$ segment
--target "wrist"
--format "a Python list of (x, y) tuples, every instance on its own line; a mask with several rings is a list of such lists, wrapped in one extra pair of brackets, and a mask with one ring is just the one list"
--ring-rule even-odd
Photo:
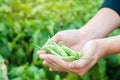
[(107, 48), (105, 43), (104, 40), (105, 39), (94, 39), (96, 40), (92, 40), (96, 45), (96, 49), (95, 53), (97, 54), (95, 54), (98, 59), (99, 59), (105, 56), (107, 52)]
[(97, 43), (97, 48), (96, 48), (98, 52), (97, 51), (99, 58), (100, 58), (107, 55), (120, 53), (120, 43), (118, 43), (120, 40), (120, 36), (113, 36), (115, 37), (111, 37), (102, 39), (97, 39), (93, 40)]
[(120, 45), (119, 40), (120, 42), (120, 36), (113, 36), (115, 37), (104, 38), (103, 40), (104, 44), (102, 45), (104, 45), (106, 50), (106, 54), (105, 55), (115, 54), (120, 53)]
[(84, 39), (91, 40), (105, 37), (107, 35), (103, 35), (103, 34), (98, 32), (98, 28), (89, 26), (90, 25), (87, 25), (83, 26), (83, 27), (79, 29), (80, 33), (86, 38)]

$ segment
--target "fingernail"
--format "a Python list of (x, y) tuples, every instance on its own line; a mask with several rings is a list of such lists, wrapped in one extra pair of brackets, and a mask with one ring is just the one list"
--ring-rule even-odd
[(44, 58), (44, 54), (40, 54), (39, 56), (40, 58)]
[(39, 51), (37, 51), (38, 56), (39, 55)]
[(53, 69), (51, 68), (48, 69), (51, 71), (53, 71)]
[(53, 71), (51, 70), (53, 69), (49, 68), (50, 71)]
[(46, 63), (45, 59), (43, 62), (44, 66)]

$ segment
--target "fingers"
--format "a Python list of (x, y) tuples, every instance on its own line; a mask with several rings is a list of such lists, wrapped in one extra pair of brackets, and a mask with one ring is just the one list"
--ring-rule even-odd
[(85, 67), (82, 69), (80, 69), (79, 73), (78, 71), (78, 75), (82, 75), (81, 76), (85, 74), (92, 66), (94, 66), (97, 61), (97, 59), (94, 60)]
[(62, 40), (59, 38), (61, 38), (59, 34), (59, 33), (55, 34), (51, 39), (53, 41), (57, 43)]
[(96, 56), (97, 54), (97, 46), (96, 42), (92, 41), (91, 41), (86, 44), (85, 45), (81, 51), (83, 56), (82, 57), (80, 60), (74, 61), (69, 64), (69, 67), (72, 69), (74, 69), (74, 72), (79, 75), (82, 75), (86, 73), (97, 61), (98, 60)]
[[(62, 43), (62, 41), (60, 41), (60, 35), (58, 33), (54, 35), (51, 39), (53, 41), (57, 43), (59, 42)], [(40, 50), (36, 53), (39, 55), (39, 54), (43, 54), (47, 52), (44, 50)], [(47, 45), (47, 42), (43, 45), (43, 46)]]
[(62, 66), (66, 64), (65, 61), (64, 61), (61, 59), (55, 56), (49, 54), (45, 55), (46, 54), (42, 54), (41, 53), (40, 58), (51, 62), (52, 63), (58, 64), (58, 61), (61, 66)]
[(58, 66), (56, 66), (52, 64), (47, 60), (45, 60), (44, 59), (43, 64), (50, 67), (50, 71), (58, 71)]
[[(81, 59), (76, 61), (71, 62), (69, 65), (70, 68), (74, 68), (79, 69), (84, 67), (90, 63), (93, 62), (91, 61), (95, 59), (96, 49), (96, 43), (92, 41), (88, 43), (83, 47), (83, 49), (81, 51), (82, 55)], [(94, 57), (93, 58), (93, 56), (94, 56)]]
[(74, 69), (82, 69), (83, 68), (90, 63), (93, 59), (82, 59), (74, 61), (70, 63), (69, 64), (69, 68)]
[(45, 61), (44, 59), (43, 64), (47, 66), (52, 67), (52, 66), (46, 59)]
[(95, 59), (89, 63), (85, 66), (81, 68), (77, 69), (75, 68), (70, 69), (73, 70), (71, 72), (73, 73), (81, 76), (85, 74), (97, 61), (97, 59)]
[[(87, 66), (81, 68), (80, 69), (81, 65), (80, 66), (81, 62), (78, 66), (79, 60), (78, 62), (76, 61), (72, 61), (75, 63), (72, 65), (75, 65), (75, 67), (71, 69), (72, 68), (67, 67), (70, 66), (68, 64), (73, 62), (66, 62), (60, 59), (55, 56), (48, 54), (41, 54), (40, 58), (44, 60), (43, 64), (50, 67), (50, 71), (62, 71), (71, 72), (76, 74), (81, 75), (85, 74), (95, 63), (97, 61), (94, 60), (86, 65)], [(78, 70), (76, 67), (76, 66), (79, 68)], [(83, 63), (85, 62), (83, 61), (82, 61)]]
[(37, 53), (38, 55), (43, 54), (47, 53), (46, 52), (45, 50), (41, 50), (37, 51)]
[[(44, 51), (42, 51), (38, 52), (40, 58), (44, 60), (43, 64), (50, 67), (50, 71), (62, 71), (71, 72), (76, 74), (81, 75), (85, 74), (96, 62), (94, 62), (98, 59), (96, 58), (89, 58), (92, 57), (96, 54), (96, 44), (90, 42), (89, 44), (87, 43), (83, 48), (81, 51), (82, 53), (82, 58), (79, 60), (78, 60), (71, 62), (66, 62), (58, 57), (55, 56), (50, 54), (41, 54), (46, 52)], [(55, 42), (59, 42), (57, 41), (61, 42), (59, 40), (55, 40), (54, 37), (52, 38)]]
[[(69, 70), (68, 66), (68, 62), (66, 62), (63, 60), (55, 56), (48, 54), (41, 54), (39, 57), (42, 59), (47, 61), (52, 65), (51, 68), (55, 68), (59, 70), (57, 71), (64, 71), (68, 72)], [(48, 64), (47, 66), (49, 66)]]
[(88, 55), (94, 55), (96, 53), (97, 47), (97, 43), (94, 41), (89, 41), (89, 42), (85, 44), (85, 45), (81, 51), (82, 54), (87, 56)]
[(81, 69), (85, 67), (95, 59), (96, 58), (92, 55), (94, 54), (86, 53), (82, 53), (83, 57), (82, 55), (81, 59), (74, 61), (70, 63), (69, 64), (69, 68), (76, 69)]
[(52, 62), (47, 58), (43, 57), (45, 56), (40, 56), (43, 54), (40, 54), (39, 57), (44, 60), (43, 63), (45, 66), (49, 66), (50, 67), (52, 71), (58, 71), (58, 66), (54, 65), (54, 63), (50, 63)]
[(52, 71), (57, 71), (55, 69), (50, 67), (49, 70)]

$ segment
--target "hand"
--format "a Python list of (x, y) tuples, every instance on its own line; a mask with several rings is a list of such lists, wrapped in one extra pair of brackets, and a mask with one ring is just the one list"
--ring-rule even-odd
[[(81, 30), (77, 29), (79, 30), (76, 29), (71, 30), (61, 31), (54, 35), (51, 39), (53, 41), (57, 43), (61, 43), (72, 49), (76, 51), (80, 51), (80, 50), (85, 43), (85, 41), (86, 43), (88, 39), (89, 41), (89, 38), (85, 36), (88, 36), (83, 33), (81, 32), (84, 32), (80, 29)], [(39, 50), (38, 53), (38, 55), (43, 53), (47, 53), (45, 51), (41, 50)], [(46, 41), (45, 46), (47, 43)]]
[(105, 47), (103, 45), (102, 41), (98, 40), (91, 40), (93, 41), (88, 41), (81, 50), (82, 55), (82, 59), (71, 62), (67, 62), (63, 60), (62, 60), (59, 58), (55, 56), (48, 54), (41, 54), (40, 52), (39, 57), (44, 60), (43, 64), (47, 66), (49, 66), (51, 71), (62, 71), (71, 72), (76, 74), (81, 75), (85, 74), (96, 62), (100, 59), (105, 52)]
[(85, 35), (83, 31), (78, 29), (79, 30), (75, 29), (71, 29), (73, 30), (69, 30), (61, 31), (54, 35), (51, 39), (53, 41), (57, 43), (61, 43), (74, 50), (79, 51), (80, 51), (80, 50), (85, 43), (89, 40), (92, 39), (86, 35), (90, 35), (86, 33)]

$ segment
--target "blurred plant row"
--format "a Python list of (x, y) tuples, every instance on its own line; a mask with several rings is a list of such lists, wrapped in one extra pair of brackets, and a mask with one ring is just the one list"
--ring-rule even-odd
[[(42, 60), (39, 59), (36, 53), (38, 49), (32, 44), (37, 44), (41, 46), (43, 45), (48, 38), (48, 36), (52, 36), (57, 32), (62, 30), (73, 29), (77, 29), (81, 27), (91, 18), (92, 18), (100, 7), (101, 3), (102, 4), (103, 0), (52, 0), (0, 0), (0, 80), (52, 80), (114, 80), (119, 80), (120, 78), (120, 55), (114, 55), (106, 57), (102, 59), (86, 74), (82, 77), (80, 77), (74, 74), (63, 72), (50, 72), (46, 66), (42, 65)], [(120, 33), (120, 29), (117, 29), (108, 36), (112, 36), (117, 35)]]

